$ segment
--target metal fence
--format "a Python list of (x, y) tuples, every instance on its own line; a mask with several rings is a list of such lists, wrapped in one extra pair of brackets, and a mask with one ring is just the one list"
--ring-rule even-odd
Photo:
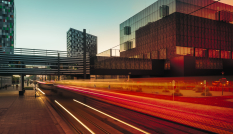
[(67, 57), (67, 51), (50, 50), (39, 49), (35, 49), (21, 48), (20, 48), (14, 48), (14, 54), (23, 55), (30, 55), (45, 56), (53, 56), (57, 57), (59, 52), (60, 56), (61, 57)]

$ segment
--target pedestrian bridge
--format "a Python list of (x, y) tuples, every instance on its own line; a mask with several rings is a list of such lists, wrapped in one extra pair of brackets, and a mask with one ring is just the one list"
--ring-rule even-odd
[[(78, 52), (77, 57), (68, 57), (66, 51), (45, 50), (39, 49), (14, 48), (14, 54), (10, 54), (6, 52), (2, 49), (0, 49), (0, 74), (3, 75), (57, 75), (76, 75), (80, 74), (80, 75), (84, 74), (84, 65), (83, 54)], [(87, 53), (86, 60), (86, 74), (90, 74), (90, 63), (89, 56)]]

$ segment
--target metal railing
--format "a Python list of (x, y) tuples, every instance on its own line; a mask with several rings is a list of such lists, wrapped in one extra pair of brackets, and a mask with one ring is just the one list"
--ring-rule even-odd
[(61, 57), (67, 57), (67, 51), (50, 50), (40, 49), (36, 49), (20, 48), (14, 48), (14, 54), (23, 55), (31, 55), (46, 56), (53, 56), (57, 57), (59, 52), (60, 56)]

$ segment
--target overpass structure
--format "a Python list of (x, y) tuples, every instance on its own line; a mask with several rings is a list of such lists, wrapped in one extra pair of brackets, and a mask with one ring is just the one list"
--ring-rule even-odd
[[(5, 53), (3, 49), (0, 49), (0, 75), (2, 76), (21, 75), (21, 79), (23, 82), (23, 76), (28, 75), (57, 75), (59, 79), (60, 75), (74, 75), (79, 76), (77, 75), (83, 76), (85, 72), (86, 75), (90, 74), (90, 62), (89, 55), (87, 52), (85, 60), (83, 57), (83, 53), (77, 53), (77, 57), (67, 57), (67, 52), (65, 51), (46, 50), (40, 49), (14, 48), (14, 54)], [(86, 67), (84, 69), (84, 63), (86, 63)], [(85, 69), (86, 71), (83, 70)]]
[[(76, 56), (78, 57), (67, 57), (67, 52), (65, 51), (45, 50), (37, 49), (14, 48), (14, 54), (7, 54), (3, 52), (2, 53), (0, 49), (0, 74), (3, 75), (19, 75), (23, 74), (34, 75), (72, 75), (83, 74), (83, 62), (84, 64), (83, 58), (83, 54), (81, 53)], [(86, 63), (88, 65), (86, 69), (87, 69), (86, 73), (90, 75), (89, 58), (88, 53)]]

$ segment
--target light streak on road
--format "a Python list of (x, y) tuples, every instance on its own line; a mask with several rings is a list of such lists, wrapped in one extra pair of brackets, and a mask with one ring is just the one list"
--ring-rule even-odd
[(77, 121), (84, 127), (92, 134), (96, 134), (94, 132), (83, 123), (70, 112), (58, 102), (55, 100), (56, 103), (60, 106), (68, 113)]
[(41, 93), (45, 95), (45, 93), (38, 88), (37, 88)]
[[(153, 107), (154, 108), (161, 108), (165, 110), (170, 110), (185, 113), (189, 114), (193, 114), (210, 118), (217, 119), (226, 120), (219, 117), (218, 118), (204, 114), (199, 113), (190, 111), (186, 111), (178, 109), (179, 108), (174, 108), (157, 105), (143, 101), (139, 101), (143, 99), (145, 100), (152, 101), (154, 100), (151, 98), (139, 96), (131, 95), (127, 94), (117, 93), (95, 89), (79, 87), (72, 86), (68, 87), (59, 85), (57, 86), (60, 87), (71, 90), (86, 93), (93, 95), (99, 96), (106, 97), (110, 98), (115, 99), (116, 103), (118, 101), (116, 100), (124, 101), (126, 102), (122, 102), (125, 104), (130, 102), (132, 106), (133, 102), (135, 105), (136, 103), (138, 108), (145, 108), (150, 111), (154, 111)], [(118, 95), (118, 97), (117, 97), (113, 95)], [(125, 96), (126, 98), (122, 97)], [(85, 89), (87, 90), (82, 90)], [(106, 93), (108, 94), (103, 94)], [(171, 103), (173, 102), (168, 102)], [(121, 103), (120, 101), (119, 103)], [(125, 107), (127, 107), (126, 105)]]
[(92, 107), (83, 103), (78, 101), (74, 99), (73, 98), (74, 101), (87, 107), (89, 107), (89, 108), (94, 110), (102, 114), (104, 114), (104, 115), (109, 117), (122, 123), (137, 130), (143, 133), (148, 134), (149, 134), (149, 133), (141, 129), (127, 123), (123, 121), (112, 116), (107, 114)]

